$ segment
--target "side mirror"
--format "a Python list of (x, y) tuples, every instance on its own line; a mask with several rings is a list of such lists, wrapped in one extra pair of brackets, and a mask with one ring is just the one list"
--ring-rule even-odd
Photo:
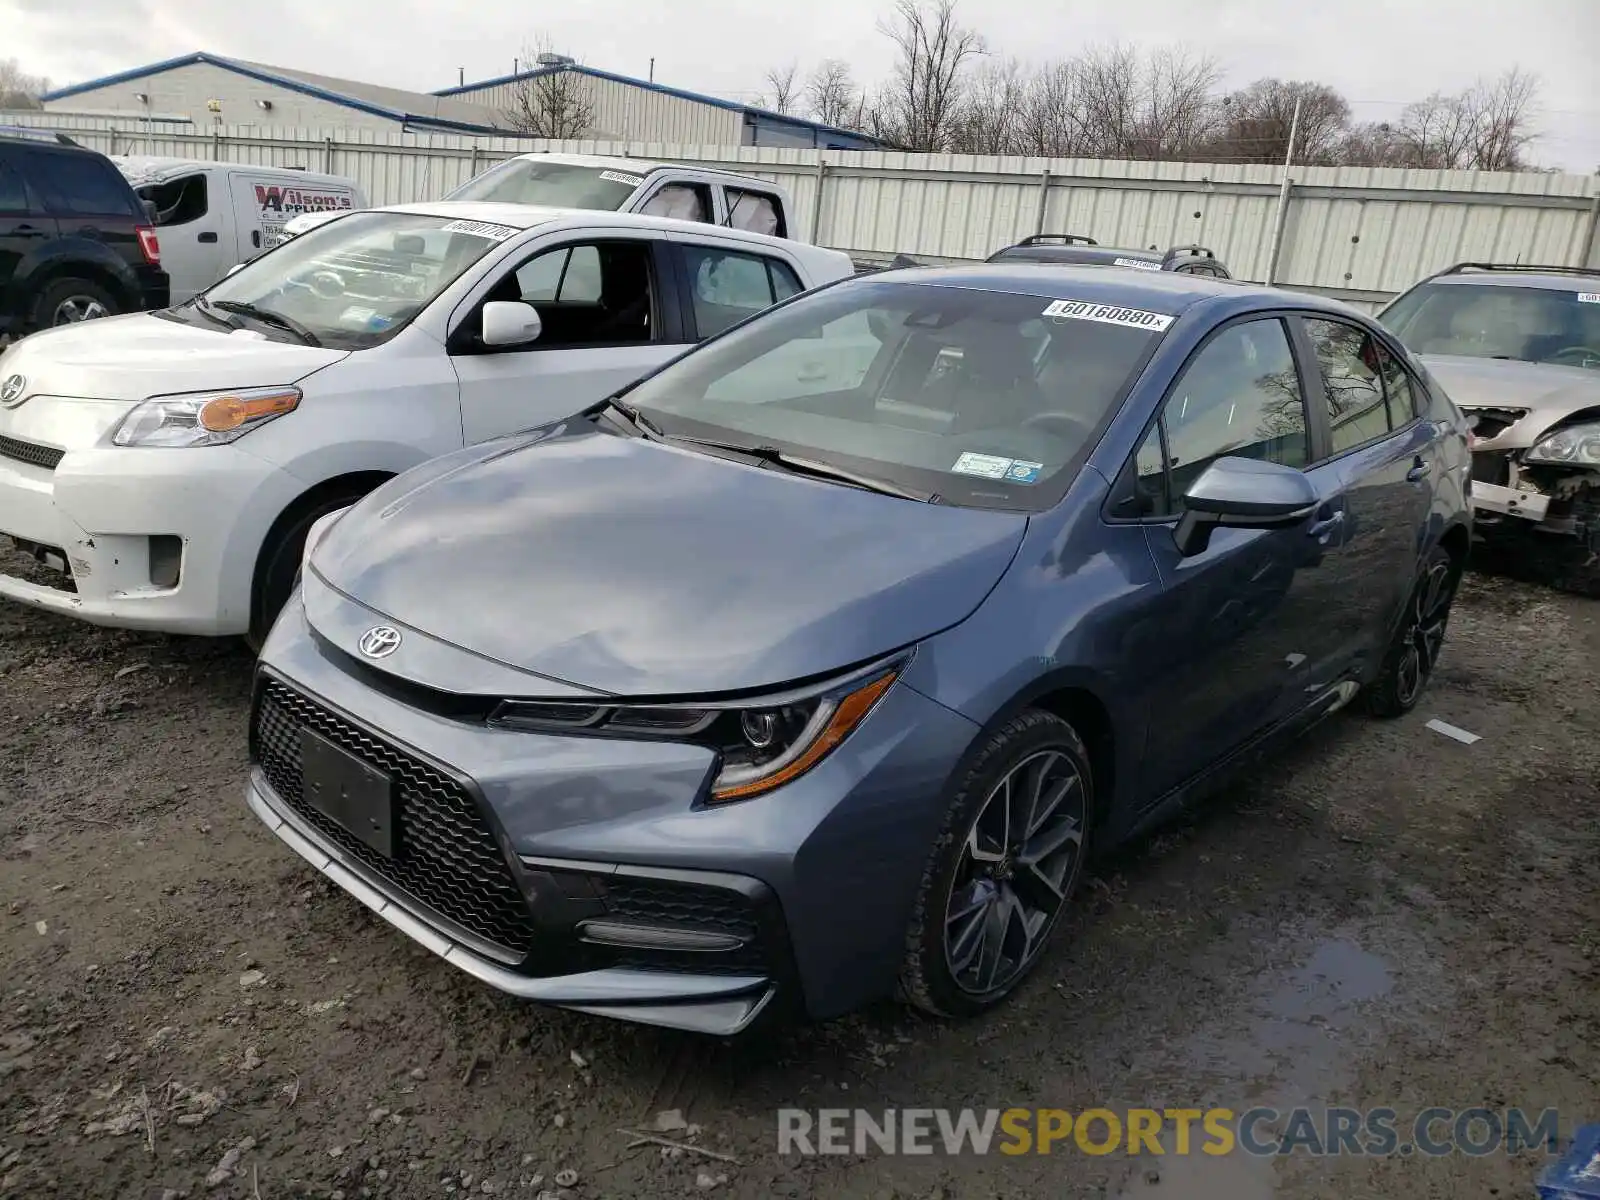
[(1322, 502), (1309, 478), (1297, 469), (1266, 461), (1224, 456), (1214, 461), (1193, 483), (1183, 497), (1184, 512), (1173, 534), (1180, 553), (1187, 557), (1203, 552), (1208, 547), (1212, 529), (1219, 527), (1258, 529), (1275, 529), (1291, 527), (1310, 518)]
[(146, 198), (141, 198), (141, 204), (146, 215), (148, 222), (153, 226), (158, 224), (159, 208), (153, 200)]
[(542, 321), (534, 305), (519, 301), (489, 301), (483, 306), (481, 342), (485, 347), (505, 347), (525, 345), (536, 340), (542, 332)]

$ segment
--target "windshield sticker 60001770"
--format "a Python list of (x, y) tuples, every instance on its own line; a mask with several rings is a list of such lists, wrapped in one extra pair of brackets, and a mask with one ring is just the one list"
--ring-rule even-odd
[(1052, 301), (1043, 311), (1043, 317), (1083, 320), (1147, 330), (1153, 332), (1164, 332), (1173, 322), (1172, 316), (1131, 308), (1066, 299)]

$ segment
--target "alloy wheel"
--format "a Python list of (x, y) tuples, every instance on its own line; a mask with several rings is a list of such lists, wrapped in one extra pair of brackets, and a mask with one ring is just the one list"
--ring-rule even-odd
[(1406, 624), (1401, 633), (1402, 645), (1397, 671), (1396, 690), (1403, 705), (1409, 706), (1415, 701), (1430, 677), (1441, 651), (1454, 588), (1450, 562), (1439, 561), (1432, 564), (1417, 584)]
[(91, 296), (80, 295), (66, 297), (56, 307), (53, 317), (53, 324), (57, 326), (105, 317), (109, 315), (108, 310), (99, 300)]
[(1086, 819), (1087, 789), (1075, 761), (1064, 752), (1046, 749), (1030, 755), (1012, 769), (984, 800), (967, 834), (946, 904), (944, 942), (947, 969), (959, 988), (971, 995), (988, 995), (1006, 989), (1032, 964), (1064, 902), (1080, 864)]

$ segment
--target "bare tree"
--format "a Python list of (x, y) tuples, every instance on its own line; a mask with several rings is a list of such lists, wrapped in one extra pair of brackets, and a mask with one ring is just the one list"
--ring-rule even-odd
[(1538, 135), (1533, 123), (1539, 86), (1538, 77), (1513, 68), (1492, 83), (1480, 80), (1471, 87), (1455, 95), (1434, 94), (1405, 108), (1395, 129), (1401, 149), (1399, 165), (1439, 169), (1514, 170), (1527, 169), (1523, 153)]
[(848, 63), (835, 59), (823, 60), (807, 78), (804, 87), (804, 95), (811, 117), (820, 123), (837, 127), (843, 127), (859, 120), (862, 101), (860, 90), (853, 81)]
[(555, 57), (561, 60), (553, 65), (542, 65), (518, 79), (514, 85), (511, 115), (517, 128), (536, 136), (553, 139), (573, 139), (588, 136), (595, 130), (596, 107), (589, 78), (569, 68), (577, 65), (570, 57), (554, 55), (546, 41), (541, 38), (532, 51), (524, 51), (525, 61), (534, 62)]
[(1085, 133), (1077, 86), (1077, 72), (1072, 62), (1046, 63), (1036, 70), (1026, 82), (1016, 120), (1017, 153), (1072, 158), (1083, 153)]
[(939, 151), (949, 148), (972, 59), (985, 53), (985, 44), (980, 34), (958, 23), (955, 0), (896, 0), (892, 16), (879, 23), (879, 30), (894, 43), (898, 54), (892, 77), (877, 96), (870, 119), (892, 139), (912, 150)]
[(1235, 162), (1283, 163), (1286, 154), (1297, 102), (1301, 110), (1294, 153), (1295, 161), (1329, 165), (1339, 161), (1347, 141), (1350, 119), (1350, 105), (1336, 90), (1324, 84), (1266, 78), (1222, 98), (1221, 125), (1205, 156)]
[(987, 62), (974, 72), (952, 122), (950, 149), (964, 153), (998, 155), (1026, 152), (1022, 121), (1025, 98), (1031, 83), (1016, 60), (1001, 62)]
[(1183, 49), (1171, 48), (1156, 50), (1140, 72), (1140, 100), (1135, 121), (1133, 157), (1148, 159), (1182, 159), (1190, 156), (1207, 139), (1215, 125), (1214, 91), (1222, 73), (1215, 60), (1207, 56), (1196, 56)]
[(770, 90), (762, 96), (762, 104), (772, 111), (781, 114), (789, 114), (795, 111), (800, 94), (800, 86), (798, 82), (798, 64), (792, 62), (786, 66), (770, 69), (765, 73), (765, 80)]
[(49, 80), (42, 76), (35, 76), (24, 72), (16, 58), (0, 60), (0, 109), (37, 109), (41, 107), (39, 97), (50, 89)]
[(1117, 158), (1129, 156), (1139, 121), (1140, 64), (1136, 52), (1125, 44), (1089, 48), (1073, 65), (1075, 88), (1074, 103), (1085, 134), (1084, 153), (1092, 157)]

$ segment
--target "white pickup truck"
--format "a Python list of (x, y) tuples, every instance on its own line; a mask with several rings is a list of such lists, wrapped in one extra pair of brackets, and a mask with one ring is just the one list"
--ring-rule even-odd
[[(591, 209), (667, 217), (717, 225), (791, 239), (799, 239), (798, 219), (786, 190), (765, 179), (727, 171), (658, 161), (561, 153), (534, 153), (511, 158), (481, 173), (449, 194), (447, 199)], [(303, 214), (287, 224), (281, 236), (284, 241), (343, 214), (328, 212)]]
[(0, 531), (50, 569), (47, 584), (0, 572), (0, 595), (103, 625), (214, 635), (262, 636), (290, 593), (307, 531), (318, 517), (350, 503), (385, 480), (441, 453), (555, 419), (589, 406), (717, 332), (795, 293), (853, 273), (845, 254), (717, 225), (623, 213), (444, 201), (353, 212), (256, 259), (182, 306), (36, 333), (0, 354)]

